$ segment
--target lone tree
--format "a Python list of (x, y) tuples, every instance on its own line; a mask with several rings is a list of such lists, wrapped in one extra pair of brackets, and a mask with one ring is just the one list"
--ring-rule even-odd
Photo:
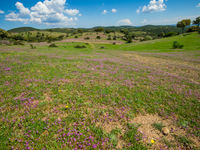
[(2, 29), (0, 29), (0, 39), (3, 39), (8, 37), (8, 32)]
[(193, 22), (193, 24), (198, 26), (199, 28), (200, 26), (200, 16), (196, 18)]
[(178, 22), (176, 26), (177, 26), (177, 27), (182, 29), (182, 34), (184, 31), (185, 27), (190, 25), (191, 24), (191, 20), (189, 19), (185, 19), (183, 20)]
[(103, 32), (104, 30), (104, 28), (102, 27), (98, 27), (93, 30), (96, 32)]

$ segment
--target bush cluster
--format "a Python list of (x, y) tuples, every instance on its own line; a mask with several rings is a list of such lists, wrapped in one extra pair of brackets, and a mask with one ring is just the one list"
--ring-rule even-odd
[(82, 45), (83, 46), (79, 45), (77, 45), (73, 48), (86, 48), (86, 46)]
[(173, 49), (181, 49), (185, 46), (176, 41), (174, 41), (173, 44)]
[(54, 43), (53, 43), (48, 46), (50, 47), (59, 47)]

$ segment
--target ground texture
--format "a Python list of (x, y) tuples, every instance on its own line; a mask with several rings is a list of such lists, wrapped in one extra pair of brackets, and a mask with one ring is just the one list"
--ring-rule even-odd
[[(58, 43), (58, 48), (49, 48), (45, 45), (38, 45), (36, 49), (30, 49), (29, 45), (19, 46), (0, 46), (0, 149), (4, 150), (9, 149), (123, 149), (198, 149), (200, 141), (200, 53), (200, 45), (196, 44), (190, 50), (186, 44), (186, 49), (180, 50), (174, 50), (169, 47), (159, 45), (159, 40), (154, 50), (152, 46), (155, 42), (144, 43), (145, 47), (140, 44), (135, 45), (133, 44), (115, 45), (87, 43)], [(87, 46), (83, 49), (73, 48), (77, 44)], [(189, 39), (195, 36), (198, 39), (200, 35), (194, 34)], [(143, 51), (129, 51), (137, 48)], [(184, 40), (186, 37), (178, 37)], [(167, 38), (164, 43), (169, 41)]]

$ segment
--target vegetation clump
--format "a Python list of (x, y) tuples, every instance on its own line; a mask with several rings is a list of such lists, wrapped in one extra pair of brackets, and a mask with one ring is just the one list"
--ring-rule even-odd
[(181, 44), (177, 41), (174, 41), (173, 44), (173, 49), (181, 49), (185, 46)]
[(84, 45), (80, 46), (82, 45), (77, 45), (73, 48), (86, 48), (86, 46)]
[(24, 45), (24, 43), (22, 41), (18, 40), (17, 40), (13, 42), (13, 45)]
[(4, 39), (8, 37), (8, 32), (2, 29), (0, 29), (0, 39)]
[(86, 37), (83, 39), (88, 40), (90, 39), (90, 37)]
[(52, 48), (55, 47), (59, 47), (54, 43), (53, 43), (48, 46)]
[(96, 39), (101, 39), (101, 36), (97, 36)]
[(31, 44), (30, 45), (31, 49), (36, 49), (36, 46), (35, 46)]
[(111, 35), (108, 35), (108, 36), (107, 40), (111, 40)]

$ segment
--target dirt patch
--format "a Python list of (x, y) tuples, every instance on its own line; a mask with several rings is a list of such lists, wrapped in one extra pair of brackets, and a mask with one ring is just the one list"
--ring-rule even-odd
[(101, 127), (106, 133), (110, 133), (112, 130), (117, 129), (123, 129), (123, 127), (120, 122), (110, 122), (106, 123), (108, 122), (104, 123), (99, 122), (95, 124), (97, 125), (95, 126)]
[(48, 93), (44, 93), (45, 99), (44, 100), (45, 102), (49, 102), (52, 101), (52, 98), (51, 98), (49, 93), (47, 92)]
[[(163, 141), (163, 139), (167, 140), (170, 143), (176, 148), (180, 148), (180, 144), (176, 142), (175, 136), (184, 136), (190, 139), (187, 134), (185, 130), (180, 128), (176, 126), (174, 121), (169, 119), (164, 119), (157, 115), (145, 114), (147, 115), (139, 115), (129, 122), (132, 123), (137, 124), (139, 125), (138, 130), (142, 135), (142, 142), (146, 144), (147, 145), (152, 144), (152, 147), (150, 148), (155, 149), (166, 148), (167, 146)], [(167, 135), (165, 135), (160, 131), (152, 126), (155, 123), (159, 123), (169, 129), (169, 134)], [(199, 140), (192, 138), (193, 142), (198, 148), (198, 144), (195, 142)], [(152, 140), (156, 141), (154, 142), (156, 143), (151, 144)]]
[[(91, 107), (86, 107), (85, 110), (88, 113), (84, 114), (84, 117), (87, 117), (91, 115), (91, 113), (94, 117), (95, 113), (98, 117), (96, 117), (94, 122), (95, 122), (96, 127), (101, 128), (104, 132), (104, 133), (108, 134), (112, 134), (112, 131), (116, 129), (117, 130), (119, 130), (119, 132), (115, 135), (117, 139), (117, 143), (116, 148), (119, 149), (123, 149), (124, 146), (128, 144), (123, 140), (123, 136), (126, 130), (126, 125), (124, 121), (124, 120), (119, 118), (120, 114), (117, 113), (120, 113), (115, 111), (117, 110), (121, 110), (121, 108), (117, 108), (100, 104), (102, 105), (95, 105)], [(124, 110), (120, 111), (123, 115), (123, 111)], [(87, 104), (90, 103), (92, 102), (87, 102)], [(115, 114), (110, 114), (111, 112)]]

